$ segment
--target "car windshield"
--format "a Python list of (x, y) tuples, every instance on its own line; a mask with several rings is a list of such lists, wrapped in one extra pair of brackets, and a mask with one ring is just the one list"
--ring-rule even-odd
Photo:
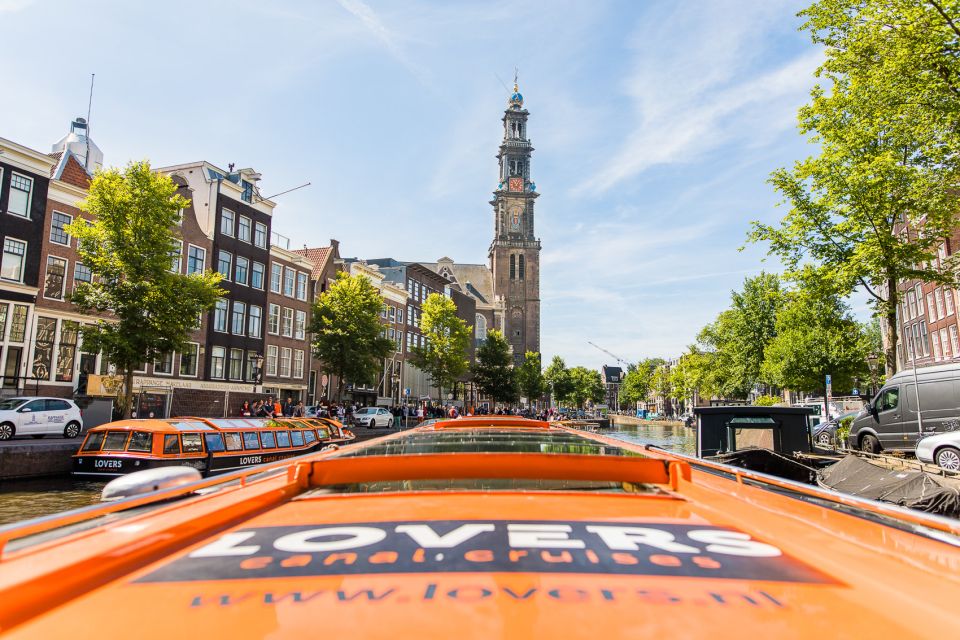
[(368, 415), (376, 412), (376, 409), (370, 408), (365, 408), (357, 411), (357, 415)]
[(0, 402), (0, 410), (14, 410), (26, 403), (30, 399), (20, 398), (11, 398), (1, 401)]

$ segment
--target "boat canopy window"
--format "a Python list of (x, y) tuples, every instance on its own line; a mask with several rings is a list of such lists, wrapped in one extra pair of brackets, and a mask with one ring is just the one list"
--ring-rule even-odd
[(228, 451), (237, 451), (242, 449), (242, 441), (240, 433), (236, 432), (228, 432), (223, 434), (225, 441), (225, 446)]
[(186, 433), (182, 435), (182, 443), (183, 453), (201, 453), (203, 450), (202, 438), (200, 433)]
[(277, 445), (279, 447), (290, 447), (290, 433), (285, 431), (279, 431), (276, 433)]
[(304, 432), (300, 431), (295, 431), (291, 433), (291, 437), (293, 446), (299, 447), (304, 445)]
[(615, 445), (592, 440), (575, 434), (561, 431), (506, 429), (491, 428), (475, 430), (412, 431), (399, 438), (392, 439), (368, 446), (344, 449), (331, 457), (351, 457), (385, 455), (411, 455), (429, 453), (486, 452), (506, 452), (591, 455), (640, 455)]
[(239, 419), (211, 419), (208, 421), (220, 429), (227, 429), (248, 428), (255, 425), (248, 424), (246, 421)]
[(180, 421), (176, 422), (170, 422), (169, 424), (179, 431), (211, 431), (215, 429), (204, 423), (197, 421)]
[(179, 436), (175, 434), (166, 434), (164, 437), (164, 442), (163, 453), (169, 455), (177, 455), (180, 453)]
[(209, 452), (221, 452), (225, 450), (222, 434), (216, 433), (214, 434), (204, 434), (207, 450)]
[(127, 451), (144, 452), (148, 452), (152, 451), (153, 433), (141, 431), (134, 431), (131, 435), (130, 440), (127, 446)]
[(302, 434), (305, 438), (305, 442), (308, 444), (315, 442), (317, 438), (313, 430), (307, 430)]
[(105, 436), (105, 433), (101, 431), (96, 431), (88, 434), (82, 448), (83, 451), (96, 451), (100, 450), (102, 444)]
[(729, 421), (728, 425), (732, 426), (743, 427), (776, 426), (776, 421), (772, 418), (768, 416), (737, 416)]
[(261, 438), (262, 448), (267, 449), (272, 449), (276, 447), (276, 443), (275, 436), (274, 432), (270, 431), (265, 431), (260, 433)]
[(257, 433), (255, 432), (243, 432), (243, 437), (244, 449), (259, 449), (260, 445)]
[(124, 451), (129, 434), (129, 432), (123, 431), (108, 431), (103, 446), (103, 450), (108, 451)]
[(509, 491), (551, 491), (574, 492), (655, 494), (669, 495), (657, 485), (626, 482), (579, 480), (532, 479), (497, 479), (459, 479), (396, 481), (378, 481), (337, 485), (315, 489), (304, 494), (299, 499), (314, 497), (335, 493), (376, 493), (456, 491), (475, 491), (486, 492)]

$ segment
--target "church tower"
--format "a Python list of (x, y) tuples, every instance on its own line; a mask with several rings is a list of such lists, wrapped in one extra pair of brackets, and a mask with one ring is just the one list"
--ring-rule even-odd
[(539, 260), (541, 245), (535, 235), (534, 218), (534, 204), (538, 194), (531, 178), (531, 156), (533, 149), (527, 135), (527, 121), (529, 113), (523, 106), (523, 98), (516, 83), (503, 118), (504, 134), (497, 158), (499, 162), (499, 183), (491, 204), (494, 210), (494, 238), (489, 250), (489, 256), (495, 296), (503, 300), (503, 328), (505, 337), (512, 346), (516, 363), (522, 362), (527, 351), (540, 352)]

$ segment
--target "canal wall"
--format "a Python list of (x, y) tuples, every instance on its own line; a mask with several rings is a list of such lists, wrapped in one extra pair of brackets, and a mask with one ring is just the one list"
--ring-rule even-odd
[(684, 426), (682, 421), (660, 420), (648, 420), (626, 415), (615, 414), (611, 414), (610, 418), (613, 424), (641, 425), (652, 426), (663, 426), (680, 427)]
[(6, 480), (68, 475), (71, 469), (71, 456), (77, 451), (79, 440), (54, 442), (33, 442), (15, 441), (4, 443), (0, 448), (0, 481)]

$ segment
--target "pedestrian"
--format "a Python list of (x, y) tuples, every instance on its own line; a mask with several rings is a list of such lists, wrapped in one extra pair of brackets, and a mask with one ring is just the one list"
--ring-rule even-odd
[(268, 418), (273, 418), (272, 403), (270, 404), (261, 401), (258, 409), (255, 415), (259, 417)]
[(242, 405), (240, 411), (240, 415), (244, 417), (248, 417), (252, 415), (251, 407), (249, 401), (245, 400)]
[(422, 422), (423, 422), (424, 416), (424, 410), (423, 405), (419, 405), (417, 411), (417, 422), (418, 424)]
[(292, 417), (305, 417), (305, 408), (302, 401), (298, 401), (294, 408), (292, 413)]
[(283, 407), (282, 411), (284, 417), (293, 417), (296, 406), (293, 402), (291, 396), (288, 396), (286, 402)]
[(271, 397), (271, 403), (273, 406), (272, 413), (275, 418), (283, 416), (283, 408), (281, 403), (279, 397), (275, 401)]

